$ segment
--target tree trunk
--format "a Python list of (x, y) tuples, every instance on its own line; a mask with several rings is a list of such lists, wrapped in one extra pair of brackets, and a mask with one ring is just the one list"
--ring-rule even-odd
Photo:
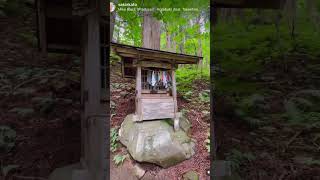
[(296, 0), (292, 0), (291, 10), (292, 12), (291, 11), (292, 15), (292, 19), (291, 23), (292, 25), (291, 24), (292, 29), (291, 34), (292, 39), (295, 41), (295, 32), (296, 16), (297, 4)]
[[(198, 40), (198, 45), (197, 54), (198, 56), (202, 56), (202, 49), (201, 34), (201, 26), (202, 28), (201, 21), (201, 14), (200, 14), (197, 19), (197, 24), (199, 25), (198, 32), (199, 37)], [(198, 66), (202, 66), (202, 62), (203, 63), (201, 59), (198, 63)]]
[(172, 44), (171, 47), (172, 45), (172, 52), (174, 52), (175, 54), (176, 50), (176, 45), (177, 47), (176, 42), (174, 39), (175, 35), (175, 33), (174, 33), (171, 35), (172, 41), (171, 40)]
[(288, 21), (291, 33), (291, 36), (292, 40), (295, 40), (295, 32), (296, 16), (296, 10), (297, 6), (296, 4), (296, 0), (288, 0), (286, 1), (285, 10), (286, 12), (283, 14), (287, 14)]
[(114, 40), (113, 36), (115, 23), (116, 13), (117, 12), (113, 11), (110, 16), (110, 41), (113, 42), (114, 42)]
[(171, 35), (167, 29), (166, 31), (166, 48), (167, 50), (172, 52), (172, 50), (171, 43), (172, 45), (171, 40)]
[(319, 30), (320, 17), (318, 12), (317, 9), (317, 5), (315, 1), (316, 0), (306, 0), (306, 3), (307, 11), (309, 14), (309, 18), (312, 23), (317, 31)]
[(179, 44), (179, 49), (180, 53), (182, 53), (183, 55), (184, 52), (185, 38), (184, 28), (181, 26), (179, 26), (179, 30), (183, 36), (181, 42)]
[(160, 21), (159, 21), (153, 17), (151, 12), (144, 12), (143, 23), (142, 27), (143, 29), (142, 35), (143, 37), (143, 47), (153, 49), (160, 50)]

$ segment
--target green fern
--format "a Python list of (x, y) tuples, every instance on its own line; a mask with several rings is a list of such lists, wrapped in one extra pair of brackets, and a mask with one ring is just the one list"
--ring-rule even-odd
[(292, 101), (296, 102), (296, 103), (304, 108), (309, 108), (313, 106), (314, 104), (312, 101), (307, 99), (303, 97), (295, 97), (291, 99)]
[(183, 98), (187, 100), (191, 100), (191, 98), (193, 93), (190, 89), (190, 91), (188, 91), (185, 93), (183, 93)]
[(320, 99), (320, 90), (310, 89), (304, 89), (306, 90), (302, 90), (294, 93), (293, 95), (297, 96), (300, 95), (308, 95), (318, 99)]
[(246, 97), (240, 100), (236, 105), (235, 114), (242, 120), (251, 127), (254, 128), (262, 126), (266, 124), (264, 120), (263, 121), (264, 116), (262, 116), (265, 108), (266, 106), (264, 102), (265, 100), (264, 96), (263, 96), (259, 94), (254, 94), (254, 95)]
[(127, 155), (122, 155), (119, 154), (115, 155), (113, 159), (114, 163), (118, 166), (124, 162), (124, 161), (127, 157)]
[(262, 120), (257, 118), (249, 117), (244, 117), (243, 119), (246, 123), (250, 125), (250, 127), (255, 128), (261, 127), (262, 126), (266, 124), (265, 121)]
[(6, 153), (10, 151), (15, 145), (16, 137), (16, 131), (11, 128), (7, 126), (0, 126), (0, 153)]
[(291, 99), (290, 100), (286, 100), (284, 103), (284, 105), (288, 119), (291, 122), (299, 122), (303, 121), (303, 116), (301, 115), (303, 115), (301, 111), (298, 107), (296, 103)]
[(284, 101), (285, 115), (290, 123), (297, 124), (312, 122), (316, 122), (320, 119), (319, 112), (319, 105), (318, 101), (320, 98), (320, 90), (302, 90), (291, 94), (288, 99)]
[(236, 171), (238, 171), (242, 165), (244, 165), (251, 162), (255, 160), (256, 158), (251, 152), (245, 153), (243, 153), (235, 149), (232, 149), (231, 152), (226, 154), (227, 157), (226, 160), (230, 161), (231, 168)]
[(9, 110), (10, 113), (14, 113), (18, 115), (18, 116), (25, 117), (30, 115), (34, 113), (34, 109), (32, 108), (16, 107)]
[(244, 107), (248, 108), (248, 109), (258, 105), (259, 104), (263, 103), (265, 99), (264, 96), (263, 96), (259, 94), (254, 94), (251, 96), (247, 97), (243, 99), (242, 100), (240, 103), (241, 106)]
[(110, 148), (111, 152), (115, 152), (116, 151), (118, 147), (118, 142), (117, 144), (118, 140), (118, 128), (111, 128), (110, 133)]
[(8, 165), (1, 167), (1, 173), (4, 178), (12, 171), (20, 167), (18, 166), (20, 165), (16, 165), (13, 164), (9, 165)]
[(200, 93), (199, 94), (200, 99), (201, 101), (206, 103), (210, 102), (210, 90), (205, 90)]

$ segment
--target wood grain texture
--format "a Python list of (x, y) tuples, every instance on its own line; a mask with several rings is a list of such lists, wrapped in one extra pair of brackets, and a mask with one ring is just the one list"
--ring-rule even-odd
[(142, 107), (141, 102), (141, 68), (140, 64), (137, 65), (136, 82), (136, 114), (138, 118), (139, 116), (138, 121), (141, 121), (141, 105)]
[(174, 118), (176, 117), (176, 113), (178, 112), (177, 102), (177, 98), (176, 85), (175, 72), (174, 68), (171, 72), (172, 82), (172, 92), (174, 107)]
[(168, 97), (170, 98), (164, 98), (158, 99), (152, 98), (154, 99), (144, 98), (146, 99), (141, 99), (142, 111), (142, 120), (149, 120), (158, 119), (173, 118), (174, 116), (174, 102), (172, 97)]

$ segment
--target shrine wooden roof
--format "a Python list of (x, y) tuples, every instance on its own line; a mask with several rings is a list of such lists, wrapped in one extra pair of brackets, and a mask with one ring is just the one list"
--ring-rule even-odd
[(191, 55), (176, 53), (165, 51), (139, 47), (128, 45), (121, 44), (117, 43), (111, 43), (111, 47), (114, 52), (121, 57), (124, 57), (144, 60), (157, 61), (173, 63), (178, 64), (196, 64), (204, 57), (202, 57)]

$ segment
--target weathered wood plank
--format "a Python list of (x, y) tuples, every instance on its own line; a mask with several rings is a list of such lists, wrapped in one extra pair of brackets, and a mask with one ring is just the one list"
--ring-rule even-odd
[(150, 94), (151, 92), (151, 90), (142, 90), (142, 95), (145, 96), (149, 95), (155, 97), (153, 96), (159, 95), (163, 95), (167, 97), (168, 95), (167, 96), (167, 91), (165, 90), (157, 90), (157, 94)]
[(142, 110), (142, 120), (163, 119), (168, 118), (173, 118), (174, 116), (174, 103), (172, 98), (167, 98), (165, 99), (141, 99), (143, 109)]

